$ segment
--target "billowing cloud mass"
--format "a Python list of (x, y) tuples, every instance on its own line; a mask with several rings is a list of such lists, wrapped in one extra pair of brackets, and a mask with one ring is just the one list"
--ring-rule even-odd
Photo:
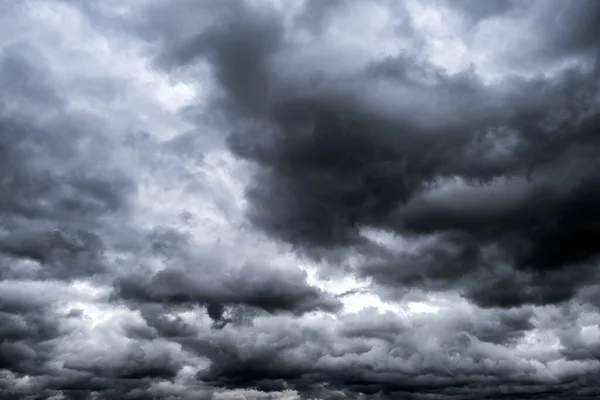
[(597, 399), (600, 395), (600, 27), (600, 2), (593, 0), (390, 1), (240, 0), (107, 1), (27, 0), (0, 4), (0, 399), (102, 400), (107, 399), (366, 399)]

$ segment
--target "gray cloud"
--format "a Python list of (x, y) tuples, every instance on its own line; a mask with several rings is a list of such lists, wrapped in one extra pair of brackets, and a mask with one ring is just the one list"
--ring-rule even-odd
[(299, 268), (290, 268), (284, 269), (269, 265), (267, 260), (247, 260), (240, 264), (231, 263), (224, 257), (194, 252), (192, 239), (176, 231), (162, 229), (158, 229), (150, 235), (151, 247), (154, 253), (165, 257), (166, 268), (153, 274), (143, 269), (137, 274), (124, 275), (115, 281), (116, 298), (139, 303), (153, 303), (174, 306), (183, 306), (197, 304), (206, 306), (208, 314), (215, 322), (223, 319), (226, 306), (246, 305), (270, 312), (287, 311), (297, 314), (318, 310), (333, 312), (341, 309), (341, 302), (328, 293), (308, 284), (306, 274)]
[[(233, 387), (252, 385), (259, 388), (280, 388), (283, 382), (293, 383), (295, 387), (316, 390), (320, 382), (327, 382), (331, 391), (336, 389), (375, 394), (397, 395), (401, 393), (428, 394), (456, 398), (484, 396), (500, 396), (505, 385), (514, 397), (542, 394), (549, 390), (558, 393), (580, 383), (565, 369), (557, 373), (560, 378), (552, 383), (546, 380), (534, 366), (519, 359), (515, 340), (533, 328), (531, 311), (519, 310), (465, 315), (460, 312), (452, 313), (444, 318), (437, 317), (418, 319), (413, 323), (407, 323), (393, 314), (379, 314), (367, 311), (341, 319), (335, 331), (329, 330), (325, 321), (318, 325), (300, 327), (293, 324), (288, 328), (263, 321), (251, 328), (243, 328), (247, 336), (268, 334), (275, 345), (267, 347), (259, 346), (250, 338), (240, 341), (237, 335), (225, 328), (211, 343), (196, 344), (197, 348), (213, 353), (213, 367), (202, 379)], [(593, 356), (586, 354), (584, 359), (593, 360)], [(560, 354), (548, 355), (559, 360)], [(447, 332), (439, 337), (437, 332)]]
[[(550, 78), (518, 79), (499, 85), (484, 84), (474, 74), (449, 74), (409, 56), (385, 60), (352, 77), (332, 81), (313, 79), (309, 70), (300, 82), (277, 69), (287, 54), (279, 50), (285, 40), (277, 19), (255, 17), (261, 11), (236, 9), (234, 19), (196, 34), (198, 46), (184, 47), (188, 56), (161, 54), (182, 66), (206, 54), (225, 95), (227, 111), (237, 118), (251, 120), (235, 128), (227, 140), (233, 153), (260, 166), (246, 194), (253, 207), (248, 217), (266, 233), (300, 247), (328, 249), (365, 243), (359, 234), (361, 228), (374, 227), (405, 235), (441, 234), (440, 242), (422, 249), (422, 254), (401, 257), (388, 269), (391, 279), (382, 275), (387, 269), (376, 268), (378, 281), (410, 286), (414, 281), (407, 269), (438, 282), (436, 289), (451, 288), (483, 266), (487, 271), (508, 264), (512, 270), (506, 279), (516, 279), (521, 273), (533, 294), (520, 296), (509, 293), (489, 297), (477, 289), (465, 289), (465, 293), (481, 304), (547, 303), (568, 300), (591, 273), (587, 265), (596, 259), (595, 240), (595, 162), (592, 155), (597, 121), (596, 86), (588, 84), (598, 72), (574, 68)], [(560, 269), (574, 267), (573, 281), (558, 294), (551, 283)], [(494, 199), (494, 203), (480, 202), (469, 208), (459, 206), (478, 196), (492, 196), (504, 185), (508, 200)], [(438, 191), (458, 179), (462, 182), (454, 198), (439, 198)], [(560, 40), (567, 35), (559, 32), (552, 42), (554, 47), (568, 49)], [(487, 259), (485, 248), (496, 247), (494, 259)], [(459, 246), (458, 252), (442, 250), (448, 246)], [(361, 270), (368, 277), (371, 268)]]
[(600, 302), (597, 295), (599, 219), (598, 128), (598, 5), (593, 1), (388, 2), (307, 2), (188, 1), (77, 2), (37, 1), (1, 7), (0, 30), (0, 204), (0, 399), (363, 399), (596, 398), (598, 394)]

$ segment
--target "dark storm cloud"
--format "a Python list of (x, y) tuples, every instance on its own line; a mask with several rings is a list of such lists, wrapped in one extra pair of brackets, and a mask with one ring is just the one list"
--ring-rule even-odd
[(66, 303), (80, 300), (59, 281), (71, 282), (91, 277), (110, 275), (114, 272), (105, 256), (108, 245), (123, 238), (108, 235), (116, 231), (112, 225), (115, 221), (124, 229), (127, 224), (130, 196), (135, 192), (135, 184), (110, 156), (113, 144), (104, 129), (106, 121), (98, 121), (97, 116), (74, 107), (52, 63), (35, 44), (24, 41), (0, 46), (0, 187), (0, 372), (8, 374), (8, 379), (0, 384), (0, 398), (50, 398), (60, 390), (75, 391), (69, 398), (89, 398), (90, 391), (139, 386), (145, 380), (175, 376), (179, 367), (168, 355), (145, 352), (134, 346), (114, 362), (87, 359), (78, 363), (59, 363), (65, 351), (63, 346), (79, 323), (86, 323), (84, 313), (62, 311)]
[[(246, 265), (239, 272), (239, 277), (228, 279), (214, 276), (209, 273), (196, 276), (190, 271), (170, 269), (156, 274), (148, 282), (141, 277), (134, 277), (120, 280), (117, 284), (119, 296), (123, 298), (151, 302), (161, 302), (175, 304), (196, 303), (212, 305), (210, 309), (215, 316), (222, 314), (215, 309), (216, 305), (220, 304), (224, 305), (241, 303), (261, 308), (271, 312), (279, 310), (286, 310), (300, 313), (320, 309), (328, 311), (333, 311), (342, 307), (340, 302), (329, 297), (319, 289), (309, 286), (304, 282), (304, 278), (300, 272), (286, 276), (274, 269), (268, 280), (260, 279), (255, 284), (251, 283), (257, 275), (258, 266)], [(261, 267), (262, 272), (269, 267)]]
[[(370, 309), (357, 314), (342, 317), (335, 330), (329, 329), (327, 321), (303, 325), (291, 321), (269, 322), (258, 319), (253, 325), (242, 328), (243, 340), (227, 326), (209, 340), (190, 339), (184, 342), (212, 359), (211, 369), (198, 376), (204, 381), (227, 387), (253, 387), (265, 390), (279, 390), (287, 384), (304, 393), (310, 399), (309, 393), (318, 391), (319, 385), (326, 382), (328, 387), (320, 395), (337, 393), (338, 398), (357, 398), (359, 393), (392, 397), (404, 395), (418, 398), (464, 398), (525, 398), (546, 393), (576, 393), (578, 386), (585, 387), (584, 380), (578, 380), (574, 372), (557, 370), (557, 379), (551, 382), (537, 375), (535, 367), (515, 356), (500, 352), (508, 347), (514, 350), (515, 340), (533, 328), (531, 310), (518, 310), (489, 312), (484, 309), (472, 314), (447, 310), (444, 318), (423, 316), (410, 323), (392, 314), (379, 314)], [(270, 346), (259, 345), (253, 340), (254, 335), (268, 335)], [(551, 359), (559, 359), (561, 354), (553, 354)], [(583, 345), (589, 351), (590, 345)]]
[[(450, 75), (408, 55), (372, 64), (356, 76), (330, 81), (296, 71), (292, 79), (279, 66), (285, 63), (285, 39), (279, 21), (261, 10), (236, 8), (233, 19), (201, 31), (191, 40), (173, 44), (178, 54), (163, 53), (172, 63), (186, 65), (198, 57), (206, 56), (224, 93), (230, 116), (248, 122), (237, 126), (227, 140), (232, 152), (260, 166), (246, 194), (253, 206), (248, 217), (265, 232), (310, 251), (364, 243), (359, 230), (370, 226), (409, 236), (439, 235), (439, 242), (422, 248), (418, 254), (397, 256), (387, 269), (367, 267), (360, 272), (368, 276), (374, 274), (380, 283), (409, 287), (419, 280), (436, 282), (431, 288), (440, 290), (464, 284), (464, 293), (484, 305), (544, 304), (566, 300), (590, 277), (597, 256), (598, 222), (598, 166), (594, 155), (598, 150), (597, 69), (576, 68), (549, 78), (511, 79), (500, 85), (483, 84), (472, 72)], [(573, 30), (555, 30), (555, 37), (539, 39), (567, 52), (572, 44), (587, 49), (596, 43), (581, 17), (592, 3), (571, 4), (562, 26), (585, 25), (575, 41)], [(458, 5), (477, 14), (503, 11), (504, 3), (483, 11), (462, 2)], [(520, 279), (523, 283), (518, 294), (501, 282)], [(488, 275), (489, 290), (481, 290), (476, 281), (481, 274)], [(442, 192), (456, 182), (455, 198)], [(508, 270), (495, 277), (494, 270)], [(572, 266), (573, 274), (562, 272)]]
[(76, 381), (82, 384), (94, 379), (88, 375), (84, 380), (77, 372), (62, 369), (57, 361), (61, 356), (61, 344), (73, 335), (77, 321), (81, 317), (71, 311), (67, 312), (64, 308), (65, 302), (81, 300), (81, 297), (58, 282), (15, 281), (0, 281), (0, 398), (25, 398), (20, 396), (39, 394), (52, 386), (66, 387)]
[[(125, 215), (128, 197), (135, 188), (125, 173), (101, 161), (105, 157), (106, 143), (92, 116), (69, 110), (68, 98), (53, 81), (57, 79), (51, 69), (49, 60), (32, 44), (23, 41), (0, 48), (0, 78), (3, 90), (0, 96), (0, 249), (0, 298), (0, 370), (46, 382), (42, 387), (51, 387), (54, 380), (69, 379), (69, 373), (56, 372), (57, 345), (72, 332), (71, 320), (78, 318), (76, 314), (59, 311), (58, 307), (77, 298), (65, 293), (56, 280), (68, 281), (105, 274), (109, 267), (104, 258), (106, 238), (106, 219)], [(20, 394), (2, 384), (0, 394), (14, 398)], [(34, 386), (33, 392), (44, 389)]]
[[(3, 187), (0, 197), (0, 280), (12, 283), (53, 280), (71, 282), (98, 277), (97, 283), (115, 281), (114, 299), (139, 310), (149, 327), (144, 330), (130, 328), (122, 338), (133, 337), (136, 342), (101, 356), (89, 349), (77, 359), (66, 359), (59, 368), (55, 362), (70, 353), (60, 345), (69, 341), (71, 325), (62, 323), (67, 318), (81, 319), (81, 327), (89, 323), (84, 312), (61, 315), (54, 310), (54, 301), (34, 303), (30, 308), (27, 297), (0, 300), (0, 369), (16, 374), (16, 379), (29, 375), (36, 377), (36, 385), (24, 389), (23, 394), (41, 393), (45, 390), (63, 391), (70, 398), (87, 398), (86, 393), (97, 390), (101, 399), (128, 394), (132, 398), (148, 398), (152, 382), (175, 379), (184, 362), (172, 349), (161, 348), (161, 338), (186, 335), (186, 324), (168, 319), (170, 309), (181, 309), (195, 304), (205, 306), (216, 328), (252, 317), (258, 308), (270, 313), (289, 312), (295, 315), (318, 310), (333, 312), (340, 311), (341, 302), (333, 296), (307, 283), (307, 275), (298, 267), (283, 269), (270, 265), (270, 260), (245, 261), (245, 255), (241, 255), (237, 266), (224, 257), (196, 250), (196, 243), (175, 230), (151, 227), (149, 232), (133, 224), (130, 213), (135, 191), (134, 172), (130, 176), (113, 158), (114, 147), (123, 145), (121, 140), (112, 141), (104, 123), (85, 113), (74, 110), (50, 63), (35, 46), (25, 43), (2, 48), (0, 55), (0, 76), (4, 89), (0, 97), (0, 177)], [(168, 267), (163, 271), (138, 273), (139, 262), (115, 259), (115, 253), (126, 258), (131, 255), (142, 260), (158, 260)], [(142, 142), (128, 142), (129, 148), (160, 152), (170, 151), (169, 143), (162, 147), (147, 138)], [(7, 391), (8, 396), (22, 392), (14, 388)], [(139, 390), (139, 397), (129, 392)]]
[(117, 296), (122, 299), (145, 303), (160, 303), (173, 306), (195, 304), (206, 305), (209, 316), (214, 320), (221, 320), (226, 306), (241, 304), (259, 308), (269, 312), (288, 311), (298, 314), (316, 310), (335, 311), (341, 309), (341, 302), (329, 294), (308, 284), (306, 274), (298, 268), (284, 269), (270, 266), (267, 260), (243, 262), (239, 265), (232, 264), (226, 258), (208, 254), (194, 254), (192, 240), (181, 233), (172, 230), (158, 229), (150, 236), (153, 251), (167, 257), (168, 268), (149, 275), (145, 272), (120, 278), (115, 283)]
[[(414, 326), (390, 315), (362, 314), (344, 317), (333, 331), (324, 326), (284, 328), (284, 321), (268, 323), (260, 313), (242, 324), (222, 324), (205, 337), (183, 320), (166, 316), (172, 304), (204, 304), (212, 321), (226, 320), (229, 306), (248, 305), (272, 311), (334, 310), (319, 292), (304, 284), (290, 285), (292, 278), (274, 273), (270, 284), (248, 285), (246, 290), (219, 291), (203, 282), (227, 282), (237, 289), (257, 272), (251, 267), (242, 267), (239, 280), (224, 278), (203, 268), (170, 268), (143, 279), (137, 275), (117, 281), (118, 294), (140, 307), (149, 329), (137, 328), (129, 332), (136, 337), (168, 337), (211, 360), (211, 367), (198, 378), (217, 387), (252, 387), (269, 391), (292, 386), (306, 396), (317, 392), (319, 398), (356, 398), (360, 392), (374, 398), (591, 398), (598, 390), (585, 377), (596, 368), (597, 349), (573, 332), (561, 328), (563, 350), (540, 355), (541, 363), (564, 362), (552, 380), (539, 374), (534, 366), (517, 355), (520, 341), (536, 327), (533, 313), (520, 305), (567, 302), (597, 276), (598, 166), (594, 156), (598, 149), (597, 69), (576, 68), (545, 78), (511, 78), (500, 84), (484, 83), (472, 70), (452, 75), (408, 54), (369, 63), (358, 74), (330, 79), (299, 63), (291, 74), (287, 58), (294, 51), (281, 19), (271, 11), (236, 3), (228, 9), (213, 7), (212, 13), (227, 16), (215, 23), (205, 21), (192, 28), (184, 23), (199, 6), (182, 1), (185, 14), (154, 7), (147, 17), (166, 29), (142, 28), (145, 37), (153, 42), (161, 36), (161, 53), (154, 58), (160, 68), (191, 67), (199, 59), (208, 60), (222, 91), (215, 95), (215, 111), (224, 112), (233, 123), (227, 141), (230, 151), (258, 167), (246, 194), (251, 206), (248, 216), (257, 228), (312, 255), (354, 248), (368, 257), (356, 272), (373, 280), (387, 298), (397, 298), (415, 288), (438, 291), (454, 289), (485, 308), (472, 315), (457, 313), (444, 318), (422, 318)], [(592, 31), (580, 17), (591, 4), (570, 4), (562, 26), (578, 26), (582, 31), (556, 29), (535, 39), (538, 49), (551, 49), (554, 57), (591, 54), (596, 50)], [(516, 8), (529, 9), (519, 2), (462, 2), (452, 5), (474, 22), (504, 16)], [(413, 251), (385, 247), (360, 235), (364, 228), (375, 228), (420, 242)], [(327, 17), (310, 20), (317, 3), (311, 3), (298, 21), (319, 28), (326, 24)], [(172, 247), (157, 244), (153, 250), (177, 260), (182, 242)], [(282, 287), (286, 294), (275, 305), (263, 302), (261, 293), (271, 293)], [(270, 337), (260, 346), (252, 337), (260, 332)]]
[(544, 53), (556, 56), (579, 54), (590, 52), (597, 53), (599, 49), (600, 31), (597, 21), (600, 16), (600, 5), (596, 2), (592, 0), (584, 0), (582, 1), (571, 0), (563, 2), (547, 2), (541, 4), (547, 7), (547, 13), (542, 13), (539, 23), (542, 29), (543, 25), (551, 21), (555, 27), (544, 35), (545, 41), (543, 49)]
[[(170, 51), (162, 55), (160, 61), (168, 66), (186, 64), (203, 55), (209, 58), (215, 66), (215, 72), (219, 81), (223, 83), (232, 94), (227, 100), (232, 100), (231, 106), (244, 114), (262, 113), (268, 94), (265, 90), (270, 79), (267, 63), (268, 56), (279, 46), (283, 33), (283, 28), (280, 21), (272, 13), (255, 10), (239, 1), (232, 3), (224, 20), (232, 21), (224, 24), (219, 23), (216, 27), (210, 27), (206, 32), (186, 38), (182, 43), (176, 43)], [(241, 74), (239, 69), (241, 65), (245, 66)]]
[[(582, 62), (568, 70), (536, 77), (510, 77), (495, 83), (486, 82), (475, 68), (453, 74), (431, 64), (424, 53), (426, 38), (405, 7), (378, 1), (404, 22), (395, 32), (408, 36), (415, 49), (363, 62), (335, 19), (352, 11), (369, 12), (360, 2), (308, 2), (292, 19), (265, 3), (236, 1), (131, 2), (126, 13), (118, 2), (55, 1), (35, 7), (36, 24), (62, 25), (64, 15), (107, 35), (84, 42), (108, 52), (118, 34), (140, 46), (157, 76), (193, 77), (197, 63), (207, 62), (217, 87), (207, 104), (186, 106), (186, 114), (203, 108), (202, 116), (183, 116), (198, 126), (162, 141), (149, 132), (134, 136), (122, 117), (143, 121), (150, 115), (125, 84), (109, 74), (137, 75), (137, 64), (103, 64), (107, 77), (72, 84), (59, 69), (76, 58), (46, 59), (55, 46), (0, 40), (0, 290), (0, 398), (65, 399), (229, 399), (246, 392), (248, 398), (282, 398), (284, 390), (295, 390), (301, 399), (458, 399), (597, 398), (600, 349), (597, 344), (599, 299), (596, 293), (600, 208), (598, 70), (595, 2), (456, 1), (443, 4), (463, 17), (473, 32), (488, 23), (525, 24), (531, 32), (526, 51), (516, 47), (507, 53), (553, 65), (577, 56)], [(153, 194), (163, 191), (195, 198), (202, 209), (221, 191), (199, 172), (214, 155), (201, 147), (218, 135), (204, 133), (203, 116), (218, 116), (227, 150), (245, 163), (252, 178), (245, 195), (249, 223), (234, 221), (235, 206), (218, 199), (227, 229), (215, 230), (208, 212), (199, 219)], [(367, 280), (384, 300), (431, 298), (438, 312), (342, 312), (342, 300), (352, 306), (368, 289), (350, 289), (336, 296), (312, 284), (296, 258), (279, 256), (288, 243), (299, 253), (320, 259), (317, 267)], [(125, 103), (129, 116), (113, 116), (111, 107), (81, 111), (119, 102)], [(264, 251), (263, 232), (280, 248)], [(333, 266), (332, 260), (348, 262), (349, 267)]]
[(53, 312), (52, 308), (44, 301), (43, 297), (32, 298), (30, 294), (3, 285), (0, 301), (0, 318), (1, 322), (0, 335), (0, 369), (7, 369), (16, 372), (35, 375), (43, 371), (45, 364), (50, 358), (50, 351), (52, 347), (51, 340), (62, 336), (60, 316)]
[[(123, 210), (134, 186), (123, 173), (109, 166), (93, 165), (90, 161), (102, 156), (103, 144), (98, 132), (86, 124), (92, 123), (85, 116), (66, 112), (66, 104), (60, 93), (55, 92), (50, 85), (51, 73), (43, 56), (31, 45), (24, 44), (3, 48), (0, 54), (0, 77), (5, 82), (0, 104), (0, 178), (3, 188), (0, 198), (0, 221), (2, 225), (0, 236), (0, 256), (5, 266), (0, 273), (2, 278), (29, 277), (71, 279), (103, 272), (102, 254), (104, 246), (99, 218)], [(22, 264), (28, 260), (38, 265), (32, 268)]]
[(137, 391), (142, 396), (149, 396), (147, 391), (152, 381), (173, 379), (183, 365), (183, 357), (154, 338), (146, 339), (139, 338), (134, 342), (124, 342), (117, 336), (113, 337), (113, 346), (118, 346), (118, 351), (96, 350), (90, 341), (73, 356), (71, 347), (77, 348), (89, 319), (86, 314), (60, 311), (66, 302), (85, 299), (59, 283), (24, 281), (14, 281), (10, 283), (0, 283), (0, 318), (2, 325), (0, 332), (0, 372), (7, 373), (6, 380), (0, 374), (0, 398), (24, 398), (28, 395), (44, 399), (63, 393), (69, 399), (88, 399), (91, 392), (99, 392), (99, 398), (110, 398)]
[[(303, 392), (306, 398), (311, 398), (310, 393), (319, 393), (318, 398), (359, 398), (358, 393), (379, 394), (380, 398), (403, 396), (410, 398), (528, 398), (551, 393), (560, 396), (565, 393), (576, 393), (586, 389), (592, 395), (595, 389), (575, 372), (569, 372), (569, 366), (556, 370), (557, 378), (551, 381), (537, 375), (533, 366), (519, 357), (505, 352), (507, 348), (518, 353), (515, 347), (518, 339), (534, 328), (532, 311), (526, 309), (503, 311), (478, 310), (474, 313), (447, 309), (444, 317), (426, 316), (409, 322), (390, 313), (382, 315), (370, 309), (354, 315), (344, 316), (334, 328), (327, 319), (307, 325), (287, 318), (278, 320), (258, 318), (251, 324), (233, 328), (229, 326), (215, 334), (199, 335), (201, 328), (176, 329), (170, 337), (187, 348), (210, 358), (212, 362), (210, 369), (198, 375), (205, 383), (233, 388), (250, 387), (268, 391), (293, 387)], [(579, 341), (582, 351), (593, 351), (593, 345)], [(548, 354), (546, 362), (561, 359), (561, 353)], [(594, 360), (593, 356), (587, 355), (581, 359)], [(323, 382), (327, 382), (326, 388), (318, 389)]]
[(151, 350), (143, 349), (138, 342), (129, 347), (126, 351), (117, 358), (108, 362), (99, 363), (94, 360), (82, 359), (69, 363), (65, 363), (64, 367), (68, 369), (75, 370), (88, 373), (96, 378), (106, 378), (136, 380), (150, 380), (154, 378), (171, 378), (175, 376), (180, 366), (171, 357), (169, 353), (161, 353), (160, 350)]

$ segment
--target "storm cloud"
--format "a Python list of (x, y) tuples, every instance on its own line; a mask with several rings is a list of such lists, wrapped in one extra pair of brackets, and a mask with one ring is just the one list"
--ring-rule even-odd
[[(345, 76), (320, 76), (310, 69), (287, 72), (292, 44), (286, 44), (280, 20), (256, 10), (236, 10), (234, 18), (184, 41), (181, 48), (189, 56), (171, 56), (171, 62), (183, 65), (205, 54), (224, 93), (225, 112), (242, 121), (226, 139), (232, 153), (259, 166), (246, 192), (251, 206), (247, 216), (258, 228), (276, 238), (310, 250), (365, 245), (360, 229), (377, 228), (395, 235), (415, 237), (437, 236), (435, 243), (417, 248), (417, 254), (386, 257), (389, 268), (376, 267), (376, 279), (398, 286), (415, 284), (410, 271), (424, 279), (437, 281), (436, 289), (458, 287), (458, 281), (482, 269), (507, 268), (510, 280), (522, 274), (534, 294), (509, 299), (482, 297), (477, 289), (465, 288), (466, 295), (485, 305), (558, 302), (571, 298), (579, 284), (593, 276), (597, 250), (597, 139), (597, 64), (572, 66), (549, 77), (508, 78), (500, 82), (486, 83), (472, 71), (450, 74), (418, 58), (418, 54), (397, 56), (371, 62)], [(560, 295), (551, 282), (564, 267), (576, 270)], [(569, 33), (556, 33), (552, 45), (571, 52)], [(582, 14), (585, 3), (570, 3), (571, 16)], [(596, 47), (581, 46), (594, 59)], [(490, 291), (503, 290), (493, 282)], [(359, 272), (371, 276), (369, 266)]]
[(600, 250), (600, 54), (599, 5), (595, 0), (405, 1), (154, 1), (30, 0), (0, 7), (0, 398), (5, 399), (501, 399), (591, 399), (600, 396), (600, 305), (598, 289)]

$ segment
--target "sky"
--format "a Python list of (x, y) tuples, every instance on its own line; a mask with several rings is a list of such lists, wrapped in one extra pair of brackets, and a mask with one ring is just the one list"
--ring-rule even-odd
[(600, 395), (600, 27), (599, 0), (102, 0), (0, 0), (0, 400), (174, 400), (597, 399)]

